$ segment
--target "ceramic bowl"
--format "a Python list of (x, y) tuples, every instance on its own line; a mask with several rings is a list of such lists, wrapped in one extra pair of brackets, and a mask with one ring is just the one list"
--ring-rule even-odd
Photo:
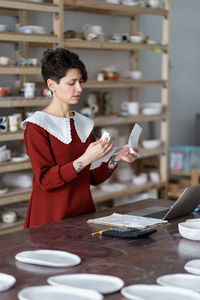
[(147, 173), (141, 173), (140, 175), (136, 176), (133, 177), (132, 182), (136, 185), (142, 185), (146, 183), (147, 183), (147, 177), (148, 179)]
[(140, 71), (130, 71), (130, 77), (133, 79), (137, 80), (142, 78), (142, 72)]
[(157, 139), (154, 139), (150, 140), (144, 140), (142, 141), (142, 145), (144, 149), (153, 149), (157, 148), (161, 146), (161, 140)]
[(4, 32), (7, 31), (7, 25), (4, 24), (0, 24), (0, 32)]
[(179, 232), (181, 236), (187, 239), (194, 240), (200, 240), (200, 222), (181, 222), (183, 223), (179, 223), (178, 226)]
[(10, 61), (10, 58), (5, 56), (0, 56), (0, 65), (8, 65)]
[(141, 43), (144, 39), (145, 38), (141, 35), (131, 35), (130, 37), (130, 41), (134, 43)]
[(155, 8), (159, 8), (160, 6), (160, 0), (148, 0), (148, 2), (147, 2), (150, 7)]
[(21, 32), (27, 34), (33, 34), (31, 33), (35, 34), (33, 33), (38, 34), (46, 34), (46, 30), (43, 26), (29, 25), (25, 25), (27, 26), (23, 26), (19, 27), (19, 32)]
[(153, 102), (149, 103), (141, 104), (141, 113), (145, 115), (149, 115), (160, 114), (162, 111), (162, 104), (157, 102)]
[(107, 3), (118, 4), (120, 3), (120, 0), (106, 0)]
[(2, 221), (5, 223), (9, 223), (7, 224), (12, 223), (13, 223), (17, 220), (17, 216), (16, 212), (12, 211), (9, 211), (2, 214)]

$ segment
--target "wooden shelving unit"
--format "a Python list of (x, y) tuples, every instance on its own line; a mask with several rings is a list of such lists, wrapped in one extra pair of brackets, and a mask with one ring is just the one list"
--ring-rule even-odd
[[(94, 118), (95, 127), (110, 126), (120, 126), (137, 122), (146, 122), (159, 121), (161, 125), (161, 131), (162, 147), (157, 149), (147, 151), (142, 149), (140, 152), (140, 159), (156, 156), (160, 156), (160, 169), (161, 181), (155, 184), (150, 182), (144, 186), (133, 186), (130, 184), (126, 189), (116, 193), (98, 192), (93, 193), (94, 201), (97, 203), (111, 199), (155, 189), (164, 189), (166, 194), (168, 178), (167, 167), (168, 127), (168, 71), (169, 49), (169, 0), (164, 0), (164, 9), (155, 9), (144, 7), (133, 7), (90, 0), (53, 0), (53, 3), (46, 2), (42, 3), (12, 0), (0, 0), (0, 15), (19, 17), (19, 24), (26, 25), (27, 19), (27, 13), (33, 11), (51, 13), (53, 16), (53, 30), (54, 34), (25, 34), (17, 32), (0, 32), (0, 42), (19, 44), (19, 49), (18, 54), (27, 56), (29, 46), (45, 47), (65, 47), (69, 49), (86, 49), (91, 51), (96, 50), (126, 51), (131, 53), (130, 66), (133, 70), (138, 68), (138, 55), (139, 51), (159, 51), (162, 55), (162, 78), (157, 80), (128, 80), (104, 81), (88, 80), (82, 87), (89, 89), (130, 89), (132, 101), (137, 94), (138, 88), (143, 87), (159, 86), (162, 91), (161, 101), (163, 105), (163, 112), (158, 115), (142, 115), (122, 117), (117, 116), (101, 117)], [(162, 38), (163, 44), (159, 43), (152, 45), (145, 43), (137, 44), (125, 42), (118, 43), (93, 41), (93, 42), (64, 39), (63, 30), (64, 17), (65, 11), (71, 11), (95, 14), (104, 14), (110, 16), (124, 16), (131, 19), (131, 24), (132, 32), (138, 30), (139, 26), (139, 16), (143, 14), (148, 15), (159, 16), (163, 18), (163, 34)], [(50, 102), (50, 98), (39, 97), (27, 100), (22, 97), (13, 97), (0, 98), (0, 108), (24, 108), (40, 106), (45, 106)], [(40, 66), (23, 67), (19, 66), (0, 66), (0, 74), (11, 75), (15, 74), (19, 76), (21, 82), (30, 75), (40, 75)], [(0, 206), (17, 203), (29, 200), (31, 191), (24, 189), (9, 189), (9, 192), (0, 196)], [(31, 165), (29, 161), (18, 163), (9, 162), (0, 164), (0, 173), (31, 169)], [(8, 132), (0, 134), (0, 142), (23, 140), (23, 131), (16, 132)], [(23, 221), (19, 220), (14, 226), (0, 226), (0, 233), (12, 231), (22, 228)]]

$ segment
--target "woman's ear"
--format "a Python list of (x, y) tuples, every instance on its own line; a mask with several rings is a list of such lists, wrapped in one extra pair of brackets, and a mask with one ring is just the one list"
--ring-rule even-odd
[(54, 93), (56, 89), (56, 82), (54, 80), (50, 79), (47, 80), (47, 85), (49, 89), (49, 91), (50, 89), (52, 93)]

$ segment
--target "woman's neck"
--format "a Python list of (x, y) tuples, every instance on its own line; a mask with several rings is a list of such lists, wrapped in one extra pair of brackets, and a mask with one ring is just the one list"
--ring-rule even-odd
[(46, 107), (45, 107), (43, 111), (52, 115), (59, 117), (63, 117), (68, 118), (73, 116), (73, 114), (74, 113), (70, 112), (70, 108), (69, 104), (63, 104), (63, 103), (59, 105), (58, 103), (54, 103), (56, 102), (52, 99), (51, 103)]

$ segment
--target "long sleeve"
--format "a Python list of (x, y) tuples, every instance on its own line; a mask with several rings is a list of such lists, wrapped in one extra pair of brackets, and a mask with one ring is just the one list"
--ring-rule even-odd
[(78, 176), (75, 172), (73, 165), (71, 161), (61, 166), (57, 164), (51, 147), (49, 138), (48, 137), (48, 133), (43, 129), (37, 125), (28, 123), (24, 137), (25, 144), (28, 156), (30, 157), (31, 162), (34, 174), (37, 182), (43, 190), (48, 191), (64, 186), (67, 183), (73, 180)]

